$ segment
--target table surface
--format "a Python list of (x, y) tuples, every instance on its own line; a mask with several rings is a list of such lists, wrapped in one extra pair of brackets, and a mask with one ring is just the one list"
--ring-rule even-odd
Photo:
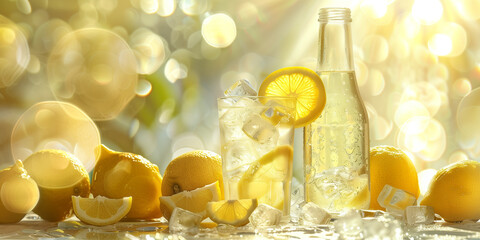
[[(244, 227), (236, 228), (228, 226), (216, 226), (216, 224), (209, 222), (203, 223), (197, 234), (170, 234), (167, 223), (163, 218), (156, 221), (122, 222), (107, 226), (99, 227), (88, 225), (81, 222), (75, 218), (71, 218), (66, 221), (57, 223), (44, 221), (35, 217), (26, 216), (21, 222), (14, 224), (6, 224), (0, 225), (0, 239), (40, 239), (44, 240), (75, 239), (127, 239), (131, 240), (140, 239), (233, 239), (304, 239), (308, 238), (325, 239), (339, 239), (339, 235), (335, 233), (332, 225), (301, 226), (301, 225), (289, 223), (274, 227), (269, 227), (261, 229), (255, 229), (248, 225)], [(480, 221), (477, 222), (469, 221), (461, 223), (448, 223), (441, 221), (437, 221), (433, 224), (414, 226), (403, 226), (404, 239), (480, 239)]]

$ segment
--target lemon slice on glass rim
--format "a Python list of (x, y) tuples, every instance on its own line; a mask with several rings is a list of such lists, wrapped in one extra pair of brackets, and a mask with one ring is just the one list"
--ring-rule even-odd
[(326, 97), (325, 88), (321, 79), (315, 72), (308, 68), (304, 67), (286, 67), (275, 71), (267, 76), (262, 83), (257, 94), (260, 96), (282, 96), (286, 97), (291, 96), (296, 97), (297, 101), (296, 106), (296, 111), (295, 126), (296, 128), (305, 126), (317, 119), (324, 109), (326, 102)]

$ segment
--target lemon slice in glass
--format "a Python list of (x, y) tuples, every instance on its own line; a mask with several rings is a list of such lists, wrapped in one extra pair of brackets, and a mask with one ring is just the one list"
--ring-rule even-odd
[(131, 207), (132, 203), (132, 197), (126, 197), (118, 199), (114, 199), (108, 198), (102, 196), (98, 196), (94, 198), (85, 198), (74, 196), (72, 197), (73, 208), (76, 216), (82, 221), (88, 224), (99, 226), (109, 225), (120, 221), (123, 217), (127, 215)]
[(264, 203), (274, 207), (282, 211), (283, 209), (285, 194), (284, 183), (291, 175), (291, 166), (293, 158), (293, 150), (291, 146), (283, 145), (267, 153), (255, 162), (251, 164), (238, 183), (238, 188), (239, 198), (257, 198), (259, 203)]
[(292, 96), (297, 98), (295, 126), (296, 128), (305, 126), (317, 119), (320, 115), (324, 108), (326, 103), (326, 95), (323, 83), (320, 77), (313, 71), (304, 67), (287, 67), (278, 70), (272, 73), (265, 78), (260, 87), (258, 93), (259, 96)]
[(213, 202), (209, 202), (207, 205), (207, 213), (209, 218), (213, 221), (220, 224), (227, 224), (235, 226), (243, 226), (249, 222), (248, 218), (257, 206), (257, 199), (241, 199), (237, 200), (225, 200)]

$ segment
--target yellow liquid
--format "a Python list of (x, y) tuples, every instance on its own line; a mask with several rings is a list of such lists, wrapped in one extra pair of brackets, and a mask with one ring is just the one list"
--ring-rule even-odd
[(368, 170), (369, 148), (368, 125), (368, 116), (357, 89), (354, 71), (346, 72), (321, 72), (320, 75), (325, 86), (327, 95), (327, 102), (324, 110), (318, 119), (304, 128), (305, 193), (306, 201), (311, 201), (331, 212), (337, 212), (347, 209), (368, 209), (370, 200)]

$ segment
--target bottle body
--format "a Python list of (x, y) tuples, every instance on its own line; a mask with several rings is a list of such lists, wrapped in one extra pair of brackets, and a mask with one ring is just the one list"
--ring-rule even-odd
[[(305, 197), (307, 202), (312, 201), (330, 212), (339, 212), (345, 209), (368, 209), (370, 200), (368, 166), (369, 160), (369, 133), (368, 116), (357, 86), (355, 73), (353, 69), (353, 59), (351, 51), (351, 47), (349, 22), (339, 22), (331, 23), (327, 20), (321, 24), (320, 31), (319, 65), (317, 71), (324, 83), (327, 97), (326, 105), (320, 117), (312, 123), (304, 128), (304, 161), (305, 183)], [(337, 39), (335, 43), (328, 44), (331, 39)], [(338, 40), (338, 36), (343, 36), (342, 40)], [(341, 48), (328, 49), (336, 46)]]

